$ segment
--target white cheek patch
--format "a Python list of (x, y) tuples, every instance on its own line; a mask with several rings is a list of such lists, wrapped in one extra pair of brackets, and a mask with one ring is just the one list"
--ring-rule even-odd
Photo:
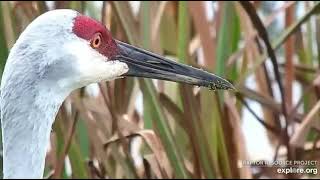
[(102, 80), (112, 80), (118, 78), (122, 75), (126, 73), (129, 69), (126, 63), (121, 62), (117, 60), (113, 61), (108, 61), (104, 62), (103, 61), (104, 65), (103, 67), (99, 67), (95, 68), (95, 72), (92, 72), (92, 74), (97, 74), (95, 75), (100, 78), (97, 79)]
[(84, 40), (77, 38), (77, 40), (69, 43), (66, 43), (64, 48), (72, 55), (73, 59), (68, 60), (73, 64), (76, 73), (70, 77), (66, 78), (58, 83), (62, 86), (67, 86), (69, 82), (69, 84), (74, 84), (75, 88), (79, 88), (92, 83), (103, 81), (108, 81), (113, 80), (128, 72), (129, 69), (126, 63), (121, 62), (117, 60), (113, 61), (109, 61), (108, 58), (91, 48), (88, 42)]

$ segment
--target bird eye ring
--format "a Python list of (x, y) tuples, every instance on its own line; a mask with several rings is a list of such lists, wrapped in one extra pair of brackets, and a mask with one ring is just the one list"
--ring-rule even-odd
[(99, 48), (101, 44), (102, 40), (101, 35), (102, 34), (99, 33), (95, 34), (91, 41), (91, 46), (94, 48)]

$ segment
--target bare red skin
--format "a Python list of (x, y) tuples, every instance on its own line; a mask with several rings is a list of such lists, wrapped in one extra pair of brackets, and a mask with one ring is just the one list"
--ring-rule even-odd
[(89, 17), (82, 15), (78, 15), (75, 19), (73, 29), (73, 34), (74, 32), (77, 36), (90, 42), (94, 36), (98, 33), (100, 33), (102, 38), (100, 39), (102, 40), (101, 45), (97, 48), (93, 48), (103, 55), (110, 59), (118, 54), (119, 54), (119, 49), (116, 42), (115, 41), (112, 37), (111, 33), (109, 31), (104, 25), (97, 21)]

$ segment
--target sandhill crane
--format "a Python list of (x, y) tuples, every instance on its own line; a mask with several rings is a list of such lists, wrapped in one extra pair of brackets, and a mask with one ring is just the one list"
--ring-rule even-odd
[(67, 96), (74, 90), (95, 82), (107, 81), (127, 76), (131, 76), (166, 80), (219, 89), (233, 89), (232, 84), (222, 78), (204, 71), (169, 60), (150, 52), (113, 39), (109, 31), (99, 22), (89, 17), (83, 15), (73, 10), (63, 9), (46, 12), (38, 17), (26, 27), (12, 48), (6, 63), (1, 82), (1, 113), (3, 149), (3, 168), (4, 178), (42, 178), (45, 164), (46, 151), (49, 144), (49, 138), (53, 122), (60, 106)]

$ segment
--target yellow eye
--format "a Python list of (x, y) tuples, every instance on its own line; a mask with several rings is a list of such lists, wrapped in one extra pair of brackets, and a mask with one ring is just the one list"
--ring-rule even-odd
[(98, 34), (95, 34), (91, 41), (91, 46), (94, 48), (99, 48), (102, 42), (101, 34), (100, 33), (96, 33)]

